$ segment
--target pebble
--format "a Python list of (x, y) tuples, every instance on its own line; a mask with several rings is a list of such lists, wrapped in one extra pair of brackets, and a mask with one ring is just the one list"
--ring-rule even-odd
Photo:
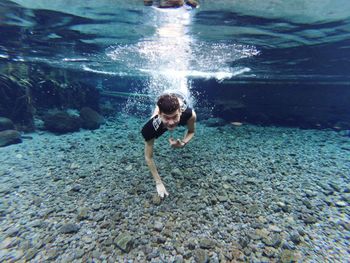
[(336, 204), (335, 205), (338, 207), (347, 207), (348, 205), (346, 202), (342, 201), (338, 201), (334, 203)]
[(280, 255), (280, 262), (282, 263), (299, 262), (300, 258), (300, 256), (297, 252), (289, 250), (283, 250)]
[(129, 253), (132, 248), (133, 244), (134, 244), (134, 240), (132, 236), (128, 233), (122, 233), (118, 235), (119, 236), (115, 238), (114, 242), (116, 246), (124, 252), (127, 253)]
[(270, 231), (279, 233), (282, 232), (281, 228), (280, 228), (277, 226), (273, 225), (269, 225), (269, 229)]
[[(20, 148), (8, 154), (18, 163), (8, 165), (10, 159), (0, 155), (1, 164), (0, 205), (0, 224), (5, 234), (1, 242), (0, 261), (7, 262), (15, 257), (18, 261), (107, 262), (122, 262), (126, 258), (132, 262), (199, 262), (237, 262), (241, 261), (262, 262), (289, 262), (294, 259), (301, 263), (301, 252), (309, 261), (322, 262), (326, 259), (337, 262), (349, 254), (343, 232), (349, 231), (348, 209), (350, 188), (346, 181), (342, 156), (327, 151), (327, 146), (337, 143), (326, 130), (321, 133), (329, 134), (324, 139), (322, 153), (318, 160), (305, 153), (319, 154), (309, 144), (314, 136), (308, 131), (301, 131), (312, 137), (302, 147), (304, 154), (298, 152), (300, 145), (284, 147), (284, 143), (298, 142), (292, 138), (295, 131), (286, 129), (284, 138), (277, 145), (269, 128), (257, 128), (246, 124), (238, 130), (220, 131), (220, 136), (226, 136), (222, 152), (217, 150), (215, 162), (207, 162), (213, 157), (213, 149), (204, 147), (202, 136), (197, 136), (186, 151), (173, 151), (159, 140), (159, 170), (170, 194), (169, 198), (162, 200), (157, 195), (139, 146), (130, 142), (130, 153), (120, 167), (115, 160), (123, 158), (124, 148), (109, 147), (104, 132), (89, 133), (89, 141), (79, 140), (79, 133), (57, 137), (52, 135), (44, 144), (52, 148), (50, 153), (46, 148), (29, 149), (24, 151)], [(124, 137), (121, 131), (135, 127), (128, 123), (121, 127), (111, 129), (109, 135), (118, 145)], [(250, 144), (265, 135), (269, 135), (256, 147)], [(69, 152), (63, 145), (68, 141), (76, 147)], [(36, 157), (31, 163), (21, 164), (21, 159)], [(205, 135), (210, 129), (217, 134), (216, 127), (200, 131)], [(99, 147), (92, 149), (90, 144), (97, 140)], [(272, 130), (280, 136), (280, 129)], [(136, 233), (141, 237), (134, 237), (129, 233)], [(334, 175), (334, 181), (325, 175)], [(239, 244), (233, 245), (233, 240), (239, 240)], [(337, 181), (341, 175), (343, 182)], [(32, 143), (39, 139), (35, 136)], [(78, 154), (81, 159), (74, 159)], [(49, 162), (51, 167), (44, 167)]]
[(6, 236), (11, 237), (17, 236), (17, 235), (20, 231), (20, 229), (16, 227), (13, 227), (9, 228), (6, 232)]
[(89, 218), (88, 211), (89, 213), (89, 209), (85, 207), (80, 207), (77, 212), (78, 212), (77, 216), (77, 220), (81, 221), (82, 220), (88, 219)]
[(298, 244), (301, 242), (301, 238), (299, 234), (300, 233), (294, 232), (290, 235), (290, 239), (294, 244)]
[(82, 249), (77, 249), (74, 255), (74, 259), (80, 259), (85, 253), (86, 252)]
[(47, 260), (55, 260), (59, 255), (58, 250), (56, 249), (49, 249), (49, 250), (47, 254)]
[(161, 232), (163, 230), (164, 226), (161, 222), (157, 221), (154, 223), (153, 229), (159, 232)]
[(34, 249), (30, 249), (26, 251), (24, 256), (27, 262), (28, 261), (29, 261), (34, 258), (39, 251), (40, 250), (36, 249), (32, 248)]
[(152, 204), (156, 205), (157, 206), (161, 204), (162, 202), (162, 201), (159, 195), (158, 194), (154, 194), (152, 197)]
[(308, 215), (307, 215), (303, 217), (303, 221), (307, 224), (313, 224), (317, 222), (317, 220), (314, 216)]
[(194, 253), (194, 258), (196, 263), (207, 263), (209, 262), (209, 258), (207, 252), (203, 249), (197, 249)]
[(216, 244), (217, 243), (212, 240), (207, 238), (203, 238), (201, 239), (200, 239), (199, 243), (199, 247), (203, 249), (213, 249), (215, 246)]
[(64, 224), (60, 229), (60, 233), (67, 234), (74, 233), (78, 232), (80, 227), (77, 225), (73, 223), (66, 223), (68, 224)]
[(79, 192), (81, 190), (81, 186), (79, 185), (74, 185), (71, 189), (70, 191), (75, 192)]

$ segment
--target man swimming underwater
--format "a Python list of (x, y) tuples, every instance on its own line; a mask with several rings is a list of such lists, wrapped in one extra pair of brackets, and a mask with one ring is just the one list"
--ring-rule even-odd
[(160, 177), (153, 159), (153, 148), (155, 140), (167, 131), (167, 130), (172, 131), (179, 125), (187, 125), (187, 130), (183, 138), (184, 139), (175, 139), (171, 136), (169, 139), (170, 146), (174, 148), (182, 148), (193, 138), (195, 131), (196, 114), (193, 109), (187, 106), (184, 98), (176, 94), (171, 93), (167, 94), (164, 94), (159, 97), (156, 108), (151, 118), (143, 127), (141, 132), (145, 140), (145, 159), (152, 175), (156, 183), (156, 188), (159, 196), (162, 198), (169, 195)]

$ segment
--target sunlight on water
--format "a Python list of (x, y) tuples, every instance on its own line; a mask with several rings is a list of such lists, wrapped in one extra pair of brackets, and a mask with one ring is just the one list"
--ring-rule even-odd
[[(192, 12), (184, 8), (164, 10), (154, 8), (155, 22), (156, 31), (154, 35), (133, 45), (115, 46), (108, 48), (106, 54), (110, 59), (116, 63), (121, 63), (129, 69), (133, 69), (138, 71), (137, 75), (149, 76), (147, 88), (141, 92), (148, 95), (153, 98), (156, 98), (165, 91), (172, 91), (182, 93), (190, 103), (194, 103), (189, 86), (189, 78), (215, 78), (220, 81), (251, 71), (249, 67), (232, 67), (232, 62), (247, 57), (259, 55), (259, 51), (254, 47), (243, 45), (215, 42), (215, 43), (199, 41), (192, 37), (190, 30), (192, 16)], [(85, 66), (85, 70), (94, 70)], [(110, 71), (104, 74), (113, 74)]]

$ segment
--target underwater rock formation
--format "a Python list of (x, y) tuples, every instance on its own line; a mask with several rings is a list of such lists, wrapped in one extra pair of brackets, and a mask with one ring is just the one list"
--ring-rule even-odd
[(104, 118), (97, 112), (92, 109), (88, 107), (83, 107), (80, 111), (80, 117), (82, 121), (82, 127), (86, 129), (98, 129), (102, 123), (103, 124), (105, 122)]
[(2, 71), (6, 74), (0, 74), (0, 115), (12, 120), (16, 129), (24, 131), (32, 131), (36, 129), (34, 120), (38, 117), (44, 116), (49, 109), (66, 109), (70, 108), (77, 109), (87, 106), (99, 112), (99, 100), (100, 94), (96, 87), (75, 80), (74, 76), (67, 77), (68, 73), (61, 70), (47, 70), (40, 67), (29, 68), (19, 64), (11, 64), (7, 67), (12, 70)]
[(24, 79), (20, 81), (12, 77), (0, 75), (0, 115), (6, 117), (10, 119), (15, 123), (22, 127), (23, 130), (33, 130), (33, 115), (34, 109), (32, 103), (32, 97), (31, 92), (32, 84)]
[(70, 132), (78, 131), (81, 127), (81, 119), (77, 116), (67, 113), (69, 112), (63, 111), (58, 111), (60, 112), (51, 113), (47, 114), (44, 118), (44, 126), (46, 130), (59, 134), (62, 134)]
[(14, 125), (12, 121), (9, 119), (4, 117), (0, 117), (0, 131), (8, 130), (12, 130), (14, 129)]
[(95, 110), (99, 110), (99, 91), (95, 87), (84, 84), (77, 82), (62, 83), (52, 79), (40, 81), (34, 88), (33, 95), (36, 107), (45, 108), (72, 108), (79, 109), (85, 106), (89, 106), (91, 108)]
[(5, 131), (0, 131), (0, 147), (1, 147), (13, 144), (20, 143), (21, 143), (21, 135), (18, 131), (14, 130), (3, 130)]

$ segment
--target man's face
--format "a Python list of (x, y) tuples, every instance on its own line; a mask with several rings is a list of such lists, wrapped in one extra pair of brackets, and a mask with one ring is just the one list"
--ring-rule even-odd
[(173, 130), (176, 128), (180, 121), (181, 113), (180, 108), (172, 113), (168, 114), (162, 113), (159, 115), (162, 121), (162, 122), (169, 131)]

